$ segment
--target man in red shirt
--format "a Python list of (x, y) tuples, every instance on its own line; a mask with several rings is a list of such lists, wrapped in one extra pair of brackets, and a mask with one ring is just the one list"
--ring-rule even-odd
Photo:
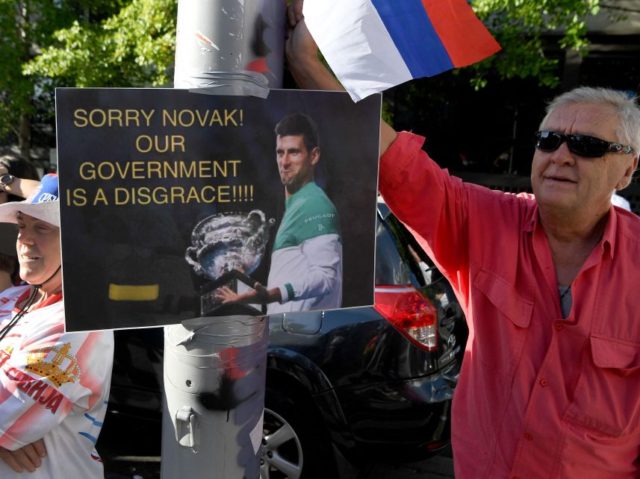
[[(467, 316), (470, 334), (458, 388), (454, 397), (452, 435), (456, 478), (581, 478), (640, 478), (640, 295), (635, 291), (640, 281), (640, 218), (610, 204), (612, 193), (628, 185), (637, 166), (640, 149), (640, 108), (624, 94), (606, 89), (579, 88), (558, 97), (551, 104), (538, 132), (531, 177), (534, 194), (511, 195), (462, 182), (437, 166), (421, 148), (425, 139), (408, 133), (397, 133), (384, 123), (381, 132), (380, 192), (397, 216), (414, 230), (416, 237), (451, 282)], [(292, 29), (287, 45), (290, 69), (297, 82), (304, 88), (341, 89), (339, 84), (317, 59), (317, 49), (302, 20), (298, 1), (288, 10)]]

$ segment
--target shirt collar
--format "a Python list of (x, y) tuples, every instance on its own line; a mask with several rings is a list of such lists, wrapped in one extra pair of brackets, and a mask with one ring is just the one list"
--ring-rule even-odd
[[(608, 213), (608, 217), (602, 239), (599, 244), (604, 253), (608, 254), (611, 259), (615, 253), (616, 235), (618, 214), (612, 205)], [(530, 209), (529, 213), (524, 225), (524, 232), (534, 232), (539, 223), (539, 212), (537, 203), (535, 203), (534, 207)]]
[(609, 210), (608, 217), (603, 236), (601, 243), (605, 253), (608, 253), (609, 258), (613, 258), (615, 254), (616, 237), (618, 214), (612, 204)]
[(292, 202), (294, 198), (297, 198), (301, 196), (304, 196), (305, 192), (311, 189), (315, 186), (316, 186), (315, 182), (312, 180), (303, 185), (300, 189), (293, 194), (286, 198), (285, 202), (285, 206), (289, 206), (287, 205)]
[[(62, 293), (57, 293), (51, 295), (45, 300), (39, 304), (29, 309), (32, 310), (31, 311), (45, 307), (55, 303), (61, 300), (63, 296)], [(18, 305), (27, 300), (32, 291), (32, 288), (29, 288), (24, 291), (16, 301), (14, 310), (19, 311)]]

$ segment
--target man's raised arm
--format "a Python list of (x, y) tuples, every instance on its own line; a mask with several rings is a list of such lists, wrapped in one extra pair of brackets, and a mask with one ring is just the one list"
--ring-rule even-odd
[[(299, 87), (306, 89), (325, 90), (344, 90), (342, 86), (318, 57), (318, 48), (306, 27), (302, 13), (303, 0), (293, 0), (287, 10), (289, 29), (289, 35), (286, 44), (286, 51), (289, 70)], [(397, 132), (389, 125), (381, 119), (380, 142), (380, 156), (384, 153), (396, 137)]]

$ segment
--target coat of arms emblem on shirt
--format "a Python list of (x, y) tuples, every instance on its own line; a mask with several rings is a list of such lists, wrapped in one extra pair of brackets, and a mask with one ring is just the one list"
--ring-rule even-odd
[(70, 343), (63, 344), (48, 348), (43, 348), (30, 352), (28, 356), (26, 369), (42, 377), (46, 378), (58, 388), (63, 384), (76, 382), (80, 376), (80, 369), (78, 362), (74, 356), (69, 354), (71, 347)]

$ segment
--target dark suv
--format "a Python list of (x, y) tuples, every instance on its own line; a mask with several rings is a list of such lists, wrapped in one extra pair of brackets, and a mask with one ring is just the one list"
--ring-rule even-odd
[[(268, 350), (262, 467), (261, 478), (322, 478), (335, 477), (364, 461), (400, 462), (422, 459), (446, 446), (449, 440), (450, 402), (459, 372), (466, 331), (462, 314), (448, 283), (427, 257), (413, 237), (391, 213), (383, 202), (378, 207), (375, 307), (345, 309), (333, 311), (276, 315), (269, 318), (270, 337)], [(98, 447), (106, 463), (107, 475), (118, 468), (115, 456), (160, 456), (162, 396), (162, 329), (116, 331), (116, 351), (109, 409)]]

